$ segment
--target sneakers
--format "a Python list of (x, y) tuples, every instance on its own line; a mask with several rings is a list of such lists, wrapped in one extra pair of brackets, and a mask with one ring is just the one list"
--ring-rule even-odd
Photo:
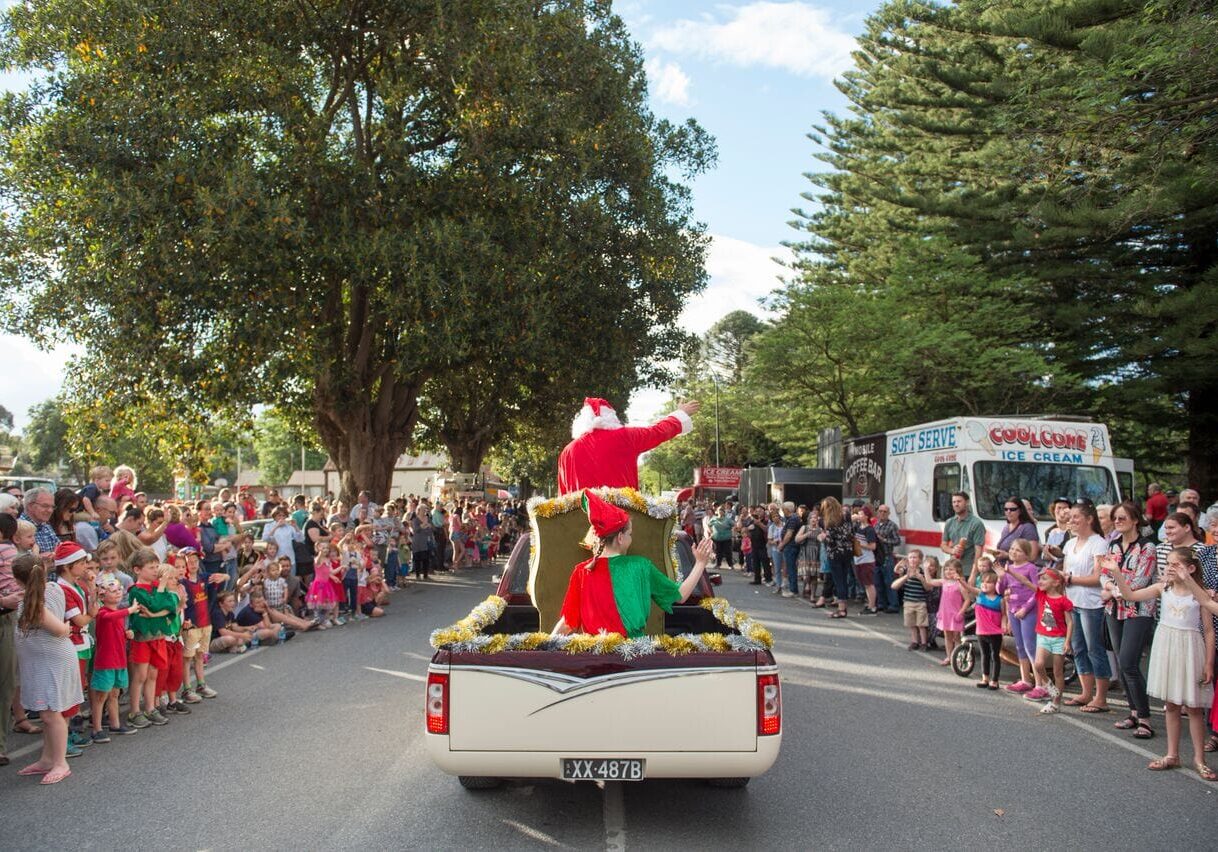
[(1039, 712), (1046, 715), (1059, 713), (1060, 709), (1057, 704), (1050, 702), (1044, 705)]
[(783, 589), (781, 592), (781, 596), (785, 598), (792, 598), (796, 596), (794, 593), (787, 589)]
[(880, 613), (877, 609), (869, 607), (863, 607), (861, 614), (867, 616), (876, 616)]
[(169, 702), (165, 709), (173, 713), (180, 715), (190, 715), (192, 712), (190, 708), (181, 700), (176, 700), (178, 701)]
[(99, 730), (91, 733), (90, 738), (92, 743), (111, 743), (111, 737), (103, 730)]
[(1033, 689), (1033, 686), (1025, 681), (1020, 680), (1006, 686), (1004, 690), (1018, 694), (1023, 694)]
[(66, 746), (66, 758), (74, 758), (80, 756), (83, 752), (83, 750), (69, 741)]
[(214, 699), (219, 694), (213, 689), (204, 683), (199, 683), (197, 690), (197, 694), (205, 699)]
[(148, 712), (146, 715), (147, 721), (153, 725), (160, 726), (166, 725), (168, 722), (168, 718), (157, 709)]
[(1043, 700), (1049, 697), (1049, 692), (1041, 687), (1035, 687), (1023, 695), (1026, 700), (1033, 701)]
[(82, 732), (73, 731), (69, 735), (68, 743), (79, 748), (84, 748), (92, 745), (93, 741), (89, 735)]
[(918, 650), (923, 646), (917, 642), (911, 642), (908, 646), (907, 650), (912, 651)]
[(232, 652), (238, 654), (244, 654), (247, 650), (247, 645), (241, 644), (233, 647)]
[(149, 727), (152, 724), (148, 717), (145, 713), (140, 712), (129, 716), (127, 724), (132, 728), (137, 729), (141, 729)]
[(195, 704), (200, 703), (203, 699), (193, 690), (188, 690), (183, 695), (181, 701), (187, 704)]
[(137, 733), (136, 729), (127, 725), (123, 725), (118, 728), (108, 728), (109, 733), (113, 735), (132, 735)]

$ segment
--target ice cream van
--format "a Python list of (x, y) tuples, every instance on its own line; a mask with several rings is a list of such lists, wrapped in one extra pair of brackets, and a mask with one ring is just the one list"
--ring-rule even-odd
[(843, 491), (847, 504), (855, 500), (888, 504), (907, 545), (938, 547), (944, 524), (952, 516), (951, 494), (960, 491), (970, 494), (973, 510), (986, 524), (988, 545), (996, 542), (1005, 523), (1001, 506), (1013, 496), (1029, 499), (1042, 534), (1052, 525), (1051, 504), (1059, 497), (1089, 500), (1096, 504), (1116, 504), (1131, 481), (1129, 460), (1114, 458), (1106, 425), (1065, 419), (961, 417), (845, 440), (842, 447)]

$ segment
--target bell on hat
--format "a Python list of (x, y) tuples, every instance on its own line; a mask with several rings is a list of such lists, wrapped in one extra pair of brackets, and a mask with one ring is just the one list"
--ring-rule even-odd
[(89, 554), (79, 544), (69, 541), (59, 543), (54, 552), (54, 564), (57, 566), (65, 566), (80, 560), (89, 558)]
[(601, 539), (607, 538), (624, 529), (630, 522), (630, 516), (626, 511), (617, 506), (611, 504), (590, 490), (584, 489), (582, 501), (583, 509), (588, 516), (594, 532)]

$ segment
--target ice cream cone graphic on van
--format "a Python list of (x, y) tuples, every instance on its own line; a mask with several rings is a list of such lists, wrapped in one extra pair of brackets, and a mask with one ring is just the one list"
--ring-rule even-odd
[(1090, 432), (1091, 454), (1093, 463), (1098, 463), (1107, 448), (1106, 442), (1103, 430), (1097, 427), (1093, 427)]
[(965, 424), (965, 429), (969, 437), (991, 456), (996, 455), (996, 451), (993, 443), (983, 423), (969, 420)]

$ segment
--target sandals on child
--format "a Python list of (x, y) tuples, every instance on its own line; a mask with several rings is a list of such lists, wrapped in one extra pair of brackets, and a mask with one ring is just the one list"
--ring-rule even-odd
[(1165, 756), (1156, 759), (1150, 762), (1146, 768), (1152, 771), (1163, 771), (1178, 768), (1182, 765), (1178, 756)]
[(1194, 767), (1202, 780), (1213, 782), (1214, 781), (1218, 781), (1218, 773), (1213, 769), (1204, 763), (1195, 763)]
[(1155, 736), (1155, 732), (1147, 720), (1143, 720), (1139, 719), (1136, 726), (1133, 736), (1138, 739), (1150, 739)]
[(1218, 735), (1212, 735), (1208, 737), (1204, 746), (1204, 751), (1208, 753), (1218, 751)]

